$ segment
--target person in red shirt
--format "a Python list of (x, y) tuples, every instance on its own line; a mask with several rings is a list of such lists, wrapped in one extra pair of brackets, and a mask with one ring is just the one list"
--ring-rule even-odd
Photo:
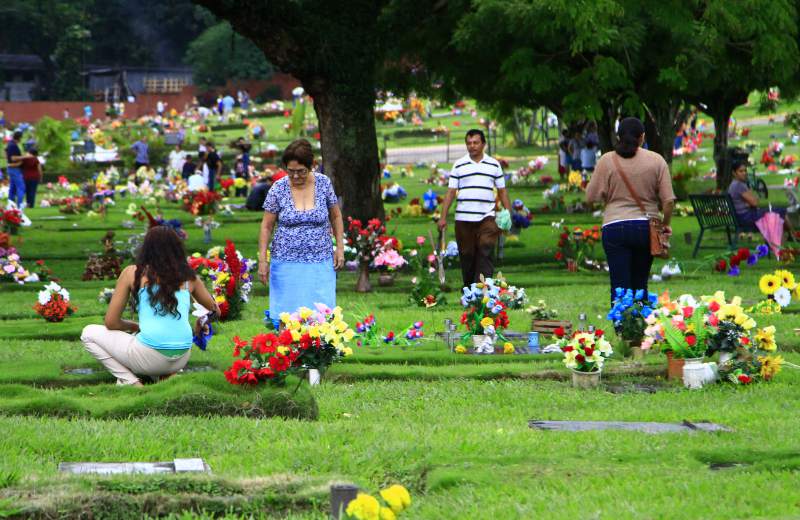
[(42, 181), (42, 166), (38, 156), (38, 150), (33, 147), (28, 150), (30, 155), (24, 158), (21, 165), (23, 173), (23, 178), (25, 186), (26, 207), (35, 207), (35, 201), (38, 184)]

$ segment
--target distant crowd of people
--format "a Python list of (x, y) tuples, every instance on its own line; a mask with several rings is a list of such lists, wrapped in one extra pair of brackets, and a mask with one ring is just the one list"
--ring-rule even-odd
[(559, 166), (558, 171), (560, 176), (563, 180), (570, 171), (586, 171), (590, 172), (594, 170), (600, 150), (600, 144), (596, 124), (593, 120), (584, 125), (572, 130), (564, 129), (558, 142), (559, 158)]

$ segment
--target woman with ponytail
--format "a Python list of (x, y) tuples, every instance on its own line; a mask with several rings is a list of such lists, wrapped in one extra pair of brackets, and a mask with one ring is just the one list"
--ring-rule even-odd
[[(193, 331), (190, 323), (192, 298), (215, 314), (219, 312), (216, 302), (188, 264), (182, 242), (173, 229), (165, 226), (155, 226), (148, 231), (137, 256), (135, 264), (124, 269), (117, 282), (103, 325), (87, 325), (80, 336), (86, 349), (116, 377), (118, 385), (142, 386), (138, 376), (169, 376), (183, 368), (188, 362), (193, 339)], [(133, 310), (138, 316), (139, 322), (122, 319), (123, 312), (129, 301)], [(199, 319), (195, 325), (195, 333), (201, 333)]]
[(630, 117), (622, 120), (618, 128), (618, 142), (614, 151), (603, 154), (598, 161), (586, 191), (587, 202), (605, 202), (602, 232), (602, 240), (609, 267), (612, 302), (616, 288), (647, 291), (647, 284), (653, 257), (650, 252), (649, 218), (663, 213), (662, 221), (667, 232), (671, 233), (670, 224), (675, 197), (673, 191), (669, 169), (665, 160), (658, 154), (642, 148), (645, 137), (644, 124), (637, 118)]

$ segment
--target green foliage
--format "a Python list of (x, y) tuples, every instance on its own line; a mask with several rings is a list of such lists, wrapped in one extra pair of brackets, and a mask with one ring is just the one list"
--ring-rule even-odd
[(70, 156), (70, 150), (71, 144), (70, 135), (72, 131), (76, 126), (73, 120), (58, 121), (49, 117), (44, 117), (35, 124), (35, 134), (39, 153), (46, 156), (46, 170), (54, 172), (63, 172), (71, 167)]
[(228, 22), (221, 22), (207, 29), (190, 44), (184, 60), (193, 68), (195, 82), (202, 86), (222, 86), (229, 80), (257, 78), (264, 79), (271, 74), (272, 68), (265, 58), (263, 53), (249, 40), (234, 31)]

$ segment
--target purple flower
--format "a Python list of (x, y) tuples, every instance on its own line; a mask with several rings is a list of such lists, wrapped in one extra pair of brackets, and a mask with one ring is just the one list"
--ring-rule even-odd
[(738, 266), (734, 266), (732, 267), (731, 267), (727, 274), (730, 276), (734, 277), (739, 276), (740, 272), (740, 270)]
[(747, 261), (747, 265), (751, 266), (756, 264), (758, 262), (758, 258), (755, 254), (751, 254), (748, 258)]
[(762, 258), (768, 255), (769, 253), (769, 249), (767, 245), (763, 244), (758, 246), (757, 246), (756, 250), (758, 258)]

